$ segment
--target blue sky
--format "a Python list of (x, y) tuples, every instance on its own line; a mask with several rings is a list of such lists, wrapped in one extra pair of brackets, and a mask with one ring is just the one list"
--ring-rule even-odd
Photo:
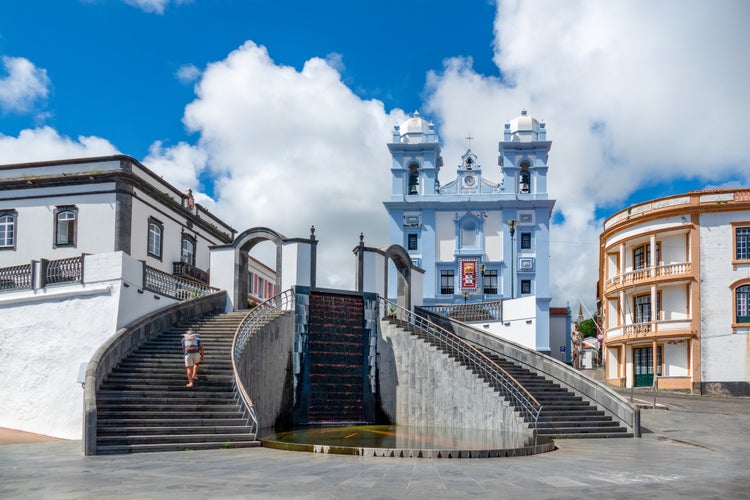
[(0, 164), (121, 153), (137, 158), (181, 189), (193, 188), (202, 202), (238, 229), (268, 225), (289, 236), (304, 236), (314, 223), (324, 251), (320, 264), (325, 286), (353, 287), (351, 251), (363, 231), (370, 246), (387, 245), (387, 217), (381, 202), (389, 196), (390, 164), (386, 146), (393, 126), (415, 110), (435, 122), (444, 151), (443, 181), (452, 179), (469, 134), (487, 178), (497, 178), (497, 145), (504, 123), (525, 110), (546, 122), (552, 145), (548, 190), (557, 203), (551, 232), (554, 305), (593, 303), (599, 235), (604, 217), (637, 201), (709, 187), (748, 186), (750, 147), (743, 120), (750, 109), (750, 38), (744, 24), (750, 17), (750, 3), (742, 0), (608, 0), (395, 1), (111, 0), (0, 0)]

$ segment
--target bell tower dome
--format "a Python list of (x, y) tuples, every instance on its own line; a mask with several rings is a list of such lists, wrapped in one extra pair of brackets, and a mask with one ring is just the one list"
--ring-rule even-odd
[(547, 162), (552, 142), (546, 140), (546, 124), (533, 117), (524, 109), (520, 115), (505, 123), (503, 139), (499, 144), (499, 162), (503, 175), (504, 186), (513, 186), (516, 195), (524, 199), (531, 197), (538, 199), (547, 199), (547, 187), (546, 182), (548, 166)]
[(438, 188), (438, 177), (440, 168), (442, 164), (441, 150), (435, 130), (434, 124), (421, 117), (417, 111), (401, 125), (395, 125), (393, 132), (393, 141), (387, 145), (392, 157), (392, 200), (402, 199), (406, 196), (434, 195)]

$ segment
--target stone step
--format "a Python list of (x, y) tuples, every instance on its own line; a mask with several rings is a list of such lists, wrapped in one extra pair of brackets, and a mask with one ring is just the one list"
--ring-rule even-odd
[(183, 424), (179, 425), (174, 425), (171, 420), (169, 425), (131, 426), (111, 426), (101, 427), (98, 431), (98, 437), (119, 436), (136, 436), (184, 435), (199, 434), (247, 434), (247, 427), (242, 423), (239, 425), (196, 425), (192, 426)]
[(618, 426), (618, 423), (611, 420), (596, 421), (584, 420), (577, 421), (566, 419), (560, 419), (562, 420), (548, 421), (541, 421), (537, 422), (536, 429), (563, 428), (571, 428), (590, 427), (595, 426), (596, 428), (609, 427), (614, 427)]
[(254, 435), (247, 433), (213, 433), (204, 431), (197, 433), (175, 434), (176, 433), (146, 435), (138, 434), (111, 435), (97, 436), (97, 446), (122, 445), (163, 444), (195, 443), (208, 442), (238, 442), (255, 441)]
[(231, 441), (219, 442), (194, 442), (176, 443), (121, 445), (97, 446), (97, 454), (101, 455), (124, 454), (146, 452), (167, 452), (182, 451), (235, 448), (239, 448), (260, 447), (260, 441), (241, 441), (235, 442)]
[(175, 426), (186, 427), (242, 427), (247, 423), (247, 419), (235, 417), (231, 418), (203, 418), (193, 415), (178, 419), (174, 418), (150, 418), (146, 419), (134, 418), (114, 418), (98, 419), (97, 424), (98, 432), (113, 432), (113, 429), (129, 429), (170, 428)]

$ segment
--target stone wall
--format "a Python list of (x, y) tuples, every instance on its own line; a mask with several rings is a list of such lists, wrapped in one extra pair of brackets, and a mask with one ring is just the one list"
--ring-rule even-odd
[(386, 321), (380, 321), (380, 336), (378, 340), (378, 377), (381, 408), (393, 423), (418, 427), (440, 427), (448, 429), (478, 429), (505, 430), (517, 432), (527, 431), (528, 427), (503, 398), (476, 375), (434, 347), (414, 337)]

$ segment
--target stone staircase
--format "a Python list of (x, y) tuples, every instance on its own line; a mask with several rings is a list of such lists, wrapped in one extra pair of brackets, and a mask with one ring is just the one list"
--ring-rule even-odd
[[(245, 447), (259, 446), (260, 442), (254, 439), (240, 404), (235, 399), (232, 382), (231, 345), (234, 333), (247, 312), (240, 312), (207, 316), (164, 332), (142, 346), (124, 360), (108, 375), (97, 392), (97, 454), (112, 454), (154, 451), (167, 451)], [(204, 345), (205, 361), (200, 367), (195, 388), (185, 388), (187, 382), (180, 340), (187, 328), (193, 328), (200, 336)]]
[(514, 378), (543, 406), (537, 425), (537, 434), (557, 438), (599, 438), (634, 437), (627, 429), (590, 403), (566, 388), (525, 367), (519, 365), (497, 354), (480, 348), (483, 353)]
[[(580, 396), (552, 381), (495, 353), (479, 348), (484, 354), (514, 378), (543, 406), (537, 424), (537, 434), (557, 438), (597, 438), (634, 437), (627, 429)], [(461, 363), (457, 358), (453, 357), (450, 352), (446, 351), (423, 330), (401, 320), (391, 319), (390, 321), (420, 339), (438, 348)], [(462, 364), (481, 377), (480, 371), (463, 362)], [(496, 392), (502, 392), (499, 388), (495, 387)], [(485, 380), (492, 385), (492, 380)]]

